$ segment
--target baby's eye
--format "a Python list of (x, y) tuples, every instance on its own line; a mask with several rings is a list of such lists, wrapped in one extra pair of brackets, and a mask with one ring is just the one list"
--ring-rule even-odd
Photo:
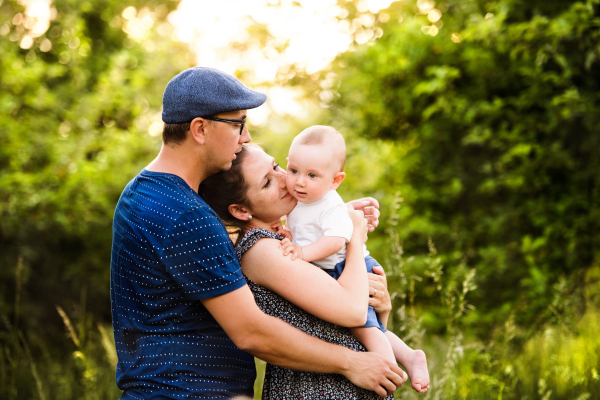
[(294, 174), (298, 173), (297, 172), (297, 170), (292, 168), (289, 170)]
[(264, 188), (268, 188), (270, 186), (271, 180), (270, 178), (269, 178), (263, 187)]
[(314, 173), (310, 173), (307, 175), (311, 178), (315, 178), (318, 176)]
[(279, 164), (275, 164), (273, 168), (274, 171), (277, 171), (278, 170)]

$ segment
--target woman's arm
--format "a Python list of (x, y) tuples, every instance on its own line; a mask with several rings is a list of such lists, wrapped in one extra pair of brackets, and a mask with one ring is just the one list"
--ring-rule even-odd
[(261, 239), (244, 254), (241, 261), (244, 272), (251, 280), (273, 291), (313, 315), (324, 320), (343, 326), (351, 327), (364, 325), (366, 319), (369, 285), (362, 251), (363, 237), (366, 233), (366, 218), (356, 215), (359, 228), (355, 228), (351, 240), (347, 245), (346, 264), (344, 271), (337, 281), (319, 268), (299, 259), (292, 261), (290, 257), (283, 256), (278, 239)]
[(316, 372), (342, 374), (355, 384), (368, 390), (373, 390), (382, 397), (393, 393), (403, 382), (403, 373), (395, 363), (374, 352), (356, 352), (342, 346), (324, 342), (297, 329), (277, 318), (264, 314), (257, 306), (248, 287), (248, 285), (223, 295), (202, 300), (204, 305), (236, 345), (241, 349), (270, 363), (288, 368)]

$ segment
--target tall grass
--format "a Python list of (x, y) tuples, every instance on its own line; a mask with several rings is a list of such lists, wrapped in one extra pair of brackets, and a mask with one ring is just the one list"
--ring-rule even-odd
[[(428, 243), (429, 254), (423, 259), (403, 254), (402, 241), (396, 228), (400, 223), (397, 210), (403, 205), (401, 197), (397, 195), (387, 233), (390, 254), (385, 264), (394, 310), (388, 327), (414, 348), (422, 348), (427, 354), (431, 379), (430, 390), (425, 394), (416, 394), (408, 383), (394, 393), (398, 399), (562, 399), (591, 400), (600, 398), (600, 314), (598, 306), (600, 295), (600, 266), (590, 267), (581, 289), (586, 300), (586, 306), (580, 315), (570, 309), (571, 314), (557, 319), (557, 324), (544, 326), (525, 340), (517, 340), (519, 329), (511, 318), (496, 328), (497, 332), (489, 342), (483, 342), (474, 336), (464, 321), (477, 305), (470, 303), (469, 295), (478, 289), (475, 283), (476, 271), (459, 264), (458, 273), (449, 274), (432, 241)], [(66, 308), (58, 304), (55, 308), (65, 327), (60, 344), (40, 331), (32, 331), (22, 326), (20, 315), (23, 301), (22, 278), (23, 265), (21, 259), (14, 270), (16, 293), (11, 315), (0, 314), (0, 399), (116, 399), (121, 395), (115, 383), (116, 354), (110, 325), (95, 321), (94, 316), (86, 312), (86, 290), (82, 289), (80, 304)], [(428, 334), (424, 317), (433, 305), (423, 302), (416, 283), (429, 285), (435, 294), (437, 314), (443, 320), (444, 334)], [(257, 359), (258, 376), (255, 386), (255, 398), (260, 398), (265, 363)], [(547, 306), (557, 310), (563, 308), (557, 301)], [(423, 262), (425, 267), (413, 268), (416, 262)], [(70, 346), (70, 351), (56, 351)]]
[[(85, 287), (82, 291), (80, 304), (73, 308), (72, 313), (78, 316), (75, 321), (60, 305), (56, 305), (57, 314), (62, 320), (65, 327), (65, 335), (60, 343), (46, 336), (43, 331), (28, 330), (20, 325), (20, 314), (23, 291), (21, 286), (22, 260), (20, 259), (15, 270), (16, 293), (12, 316), (1, 314), (0, 318), (3, 327), (0, 331), (0, 398), (8, 400), (19, 399), (84, 399), (88, 400), (113, 399), (120, 397), (120, 392), (115, 383), (116, 354), (111, 326), (94, 322), (94, 317), (86, 312), (85, 305), (86, 300)], [(72, 348), (66, 353), (56, 349)]]
[[(476, 271), (459, 264), (452, 275), (447, 274), (431, 238), (428, 243), (429, 254), (424, 261), (426, 268), (407, 268), (416, 257), (404, 258), (402, 243), (396, 228), (401, 223), (399, 210), (403, 200), (398, 193), (393, 203), (388, 232), (391, 256), (387, 263), (387, 276), (395, 312), (389, 327), (413, 348), (422, 348), (427, 354), (431, 379), (431, 389), (424, 395), (416, 394), (407, 384), (394, 394), (400, 399), (571, 399), (600, 399), (600, 313), (597, 308), (598, 292), (600, 288), (600, 268), (594, 267), (589, 270), (584, 291), (588, 300), (583, 315), (577, 315), (575, 309), (567, 309), (568, 318), (561, 318), (556, 308), (564, 308), (559, 304), (549, 304), (548, 308), (557, 314), (557, 324), (545, 327), (523, 343), (514, 340), (518, 329), (511, 318), (498, 328), (498, 338), (485, 344), (465, 328), (464, 318), (477, 306), (469, 303), (469, 293), (478, 289), (475, 283)], [(429, 336), (423, 326), (423, 316), (427, 307), (419, 304), (414, 282), (423, 281), (433, 286), (438, 295), (439, 305), (445, 317), (445, 335)]]

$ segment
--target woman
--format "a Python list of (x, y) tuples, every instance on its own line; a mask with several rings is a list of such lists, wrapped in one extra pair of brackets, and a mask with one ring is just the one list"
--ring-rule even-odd
[[(366, 223), (361, 213), (350, 211), (355, 229), (347, 248), (346, 266), (344, 272), (337, 281), (320, 269), (311, 264), (284, 256), (279, 242), (283, 237), (280, 219), (294, 208), (296, 201), (287, 191), (285, 183), (285, 172), (257, 145), (244, 145), (231, 169), (212, 176), (204, 181), (199, 188), (199, 193), (227, 225), (238, 227), (241, 232), (236, 241), (236, 247), (244, 275), (259, 307), (266, 313), (277, 317), (315, 337), (359, 351), (365, 351), (364, 347), (343, 327), (362, 326), (366, 318), (367, 304), (373, 305), (385, 325), (391, 306), (384, 279), (376, 276), (369, 277), (370, 287), (366, 284), (368, 279), (361, 246), (366, 239)], [(355, 386), (340, 375), (312, 373), (283, 368), (267, 364), (262, 398), (316, 398), (339, 399), (379, 399), (378, 395)], [(368, 293), (378, 294), (369, 299)]]

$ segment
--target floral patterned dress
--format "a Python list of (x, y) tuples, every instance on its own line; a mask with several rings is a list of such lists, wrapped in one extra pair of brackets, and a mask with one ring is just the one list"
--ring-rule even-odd
[[(348, 381), (343, 375), (306, 372), (289, 369), (267, 364), (262, 395), (262, 399), (274, 400), (281, 399), (337, 399), (352, 400), (365, 399), (380, 400), (381, 398), (374, 392), (360, 388)], [(258, 305), (261, 310), (269, 315), (274, 316), (307, 333), (322, 340), (347, 347), (355, 351), (366, 351), (362, 344), (345, 328), (322, 320), (308, 313), (271, 291), (257, 284), (244, 275)], [(261, 238), (284, 239), (281, 235), (262, 229), (253, 229), (247, 232), (236, 247), (236, 251), (239, 258)], [(385, 399), (394, 399), (393, 394)]]

